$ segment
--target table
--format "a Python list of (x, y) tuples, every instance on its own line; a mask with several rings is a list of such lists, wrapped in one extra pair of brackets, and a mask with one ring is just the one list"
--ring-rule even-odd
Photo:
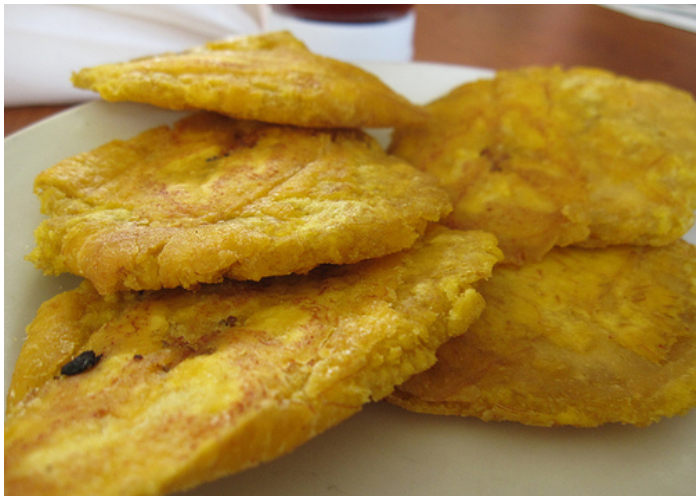
[[(415, 38), (415, 60), (502, 69), (531, 65), (579, 65), (598, 66), (630, 77), (659, 80), (696, 94), (695, 34), (663, 25), (641, 20), (595, 5), (418, 5)], [(69, 107), (62, 105), (4, 108), (5, 136)]]

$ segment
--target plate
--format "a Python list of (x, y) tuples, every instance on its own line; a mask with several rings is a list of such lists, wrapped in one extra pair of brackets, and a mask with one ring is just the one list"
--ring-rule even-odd
[[(592, 429), (526, 427), (516, 423), (485, 423), (476, 419), (415, 414), (381, 402), (367, 405), (363, 411), (290, 453), (271, 462), (198, 487), (187, 494), (216, 495), (695, 495), (695, 411), (642, 429), (614, 424)], [(56, 115), (5, 139), (5, 395), (26, 328), (42, 302), (58, 293), (75, 288), (81, 279), (72, 276), (46, 277), (23, 257), (34, 248), (33, 230), (41, 220), (38, 200), (31, 191), (34, 178), (39, 172), (70, 155), (86, 151), (114, 139), (127, 139), (153, 126), (174, 122), (185, 114), (132, 103), (112, 103), (96, 100)], [(492, 76), (492, 70), (427, 63), (392, 64), (370, 63), (360, 65), (379, 76), (389, 85), (416, 103), (424, 104), (464, 82)], [(389, 130), (371, 130), (384, 145), (389, 141)], [(685, 238), (695, 243), (694, 229)]]

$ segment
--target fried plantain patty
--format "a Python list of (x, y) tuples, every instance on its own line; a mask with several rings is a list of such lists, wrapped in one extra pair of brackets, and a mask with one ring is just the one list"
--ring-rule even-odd
[(77, 87), (96, 91), (107, 101), (134, 101), (177, 110), (201, 109), (220, 113), (236, 118), (312, 127), (386, 127), (423, 121), (426, 117), (425, 111), (392, 90), (377, 77), (353, 65), (314, 54), (288, 32), (274, 32), (208, 43), (203, 47), (180, 53), (171, 53), (83, 69), (73, 75), (72, 82)]
[(643, 427), (666, 417), (682, 414), (695, 406), (695, 246), (681, 240), (665, 247), (616, 246), (605, 249), (566, 248), (553, 250), (540, 262), (521, 266), (498, 266), (489, 281), (477, 286), (487, 304), (484, 313), (464, 334), (443, 345), (438, 352), (438, 363), (429, 370), (413, 377), (388, 398), (390, 402), (417, 412), (471, 416), (487, 421), (514, 421), (537, 426), (565, 425), (591, 427), (614, 421)]
[(449, 197), (435, 179), (397, 158), (387, 155), (374, 139), (359, 130), (308, 129), (235, 120), (211, 113), (199, 113), (183, 119), (170, 128), (164, 126), (149, 130), (127, 141), (114, 141), (87, 153), (68, 158), (36, 176), (35, 191), (42, 201), (42, 212), (49, 215), (36, 231), (37, 248), (27, 257), (48, 274), (68, 272), (90, 279), (102, 294), (128, 289), (137, 290), (195, 286), (228, 278), (257, 280), (266, 276), (303, 273), (323, 263), (341, 264), (384, 255), (407, 248), (423, 233), (428, 222), (438, 220), (452, 209)]
[(433, 118), (424, 124), (397, 128), (389, 151), (438, 176), (451, 194), (456, 208), (444, 222), (452, 228), (481, 229), (495, 233), (508, 262), (519, 264), (539, 260), (554, 246), (574, 245), (603, 247), (614, 244), (665, 245), (684, 235), (694, 224), (695, 192), (695, 100), (687, 93), (659, 83), (638, 81), (591, 68), (531, 68), (498, 72), (494, 79), (465, 84), (426, 106)]
[[(360, 410), (367, 401), (381, 399), (408, 377), (433, 365), (437, 346), (465, 329), (482, 313), (483, 301), (472, 285), (490, 275), (492, 266), (503, 256), (489, 233), (455, 231), (434, 225), (410, 250), (345, 266), (323, 266), (306, 275), (270, 278), (257, 282), (233, 282), (203, 286), (196, 292), (178, 289), (100, 296), (88, 282), (43, 304), (30, 327), (12, 381), (5, 427), (5, 494), (156, 494), (177, 491), (279, 456)], [(72, 376), (59, 375), (62, 367), (83, 356), (92, 361)]]

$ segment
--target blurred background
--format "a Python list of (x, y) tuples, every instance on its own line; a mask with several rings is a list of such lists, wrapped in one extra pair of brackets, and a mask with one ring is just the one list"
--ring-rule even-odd
[(26, 111), (32, 118), (96, 96), (92, 93), (71, 88), (70, 73), (85, 67), (165, 52), (181, 51), (215, 39), (287, 28), (317, 53), (351, 61), (375, 61), (394, 62), (423, 61), (499, 69), (531, 65), (586, 65), (602, 67), (635, 78), (660, 80), (695, 94), (695, 5), (451, 5), (384, 5), (304, 4), (247, 5), (225, 4), (209, 5), (8, 5), (4, 6), (5, 40), (5, 95), (6, 121), (8, 109), (47, 106), (52, 109)]

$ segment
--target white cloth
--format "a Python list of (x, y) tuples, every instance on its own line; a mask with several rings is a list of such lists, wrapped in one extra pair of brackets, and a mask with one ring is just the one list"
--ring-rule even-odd
[(262, 30), (259, 8), (255, 5), (248, 6), (227, 4), (203, 5), (6, 5), (4, 9), (5, 37), (5, 58), (4, 101), (6, 107), (26, 105), (61, 104), (76, 102), (96, 98), (95, 93), (74, 88), (70, 82), (71, 72), (104, 63), (119, 62), (138, 57), (172, 51), (176, 52), (200, 45), (207, 41), (238, 35), (258, 33)]
[(696, 32), (696, 8), (695, 4), (615, 4), (613, 5), (603, 5), (603, 6), (642, 20), (659, 23), (692, 32)]

